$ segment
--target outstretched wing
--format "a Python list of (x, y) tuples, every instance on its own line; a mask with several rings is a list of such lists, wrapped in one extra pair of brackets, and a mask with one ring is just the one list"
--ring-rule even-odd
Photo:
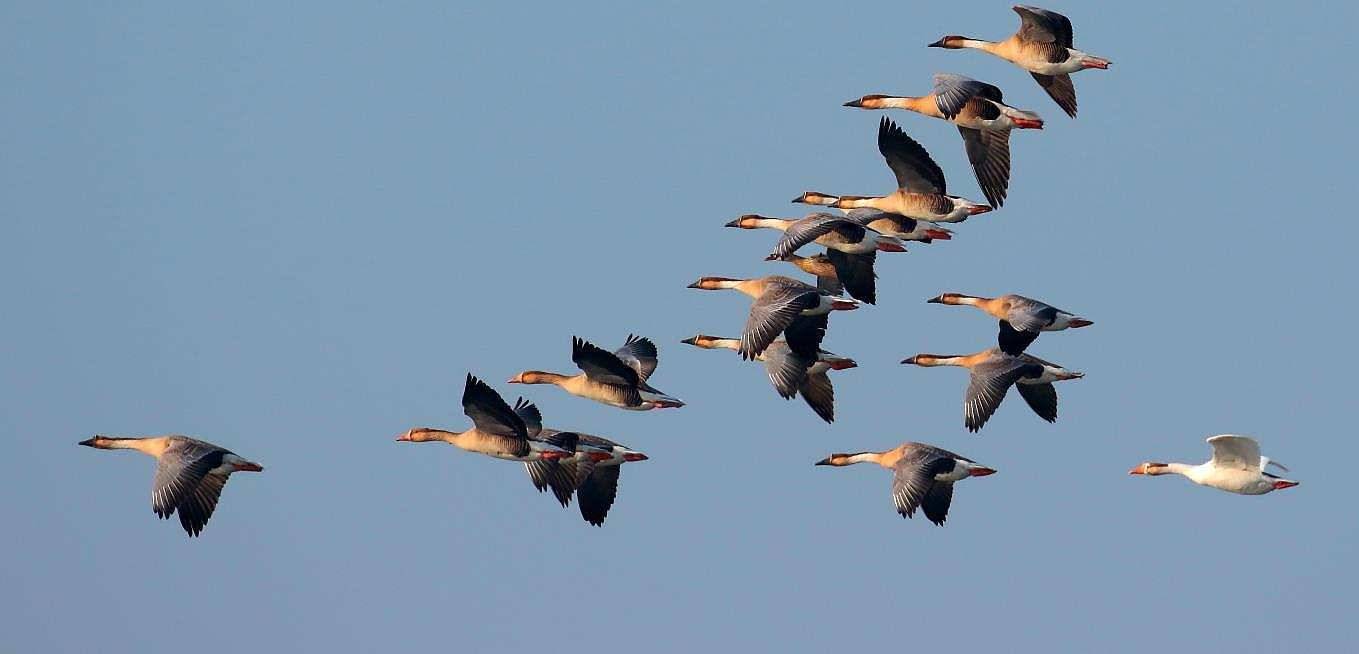
[(1018, 34), (1021, 40), (1038, 43), (1051, 43), (1063, 48), (1073, 48), (1073, 32), (1070, 20), (1063, 15), (1049, 10), (1031, 6), (1017, 5), (1012, 8), (1021, 16), (1021, 25)]
[(966, 153), (980, 187), (991, 206), (999, 208), (1007, 197), (1010, 174), (1009, 130), (980, 130), (959, 126), (959, 131), (964, 141)]
[(981, 363), (973, 367), (964, 402), (965, 425), (969, 431), (976, 432), (983, 426), (999, 406), (1011, 386), (1024, 377), (1035, 377), (1042, 374), (1042, 366), (1026, 362), (1014, 357), (1005, 357), (998, 360)]
[(1253, 470), (1261, 470), (1261, 456), (1258, 444), (1254, 439), (1248, 437), (1236, 435), (1218, 435), (1206, 439), (1213, 449), (1212, 463), (1217, 467), (1230, 469)]
[(891, 119), (884, 116), (881, 120), (878, 135), (878, 146), (880, 152), (895, 175), (899, 188), (915, 193), (946, 194), (946, 185), (943, 172), (921, 145), (903, 132)]
[(960, 75), (952, 74), (935, 74), (933, 91), (936, 101), (936, 106), (946, 119), (952, 120), (974, 96), (998, 102), (1003, 100), (1002, 93), (998, 87)]
[(649, 338), (636, 336), (630, 334), (622, 347), (615, 351), (615, 355), (627, 365), (635, 370), (640, 380), (645, 381), (651, 376), (658, 364), (658, 352), (656, 346)]
[[(482, 381), (468, 373), (462, 403), (465, 415), (472, 420), (478, 431), (487, 434), (523, 439), (527, 439), (527, 429), (524, 421), (504, 400), (498, 393)], [(527, 442), (523, 451), (527, 452)]]

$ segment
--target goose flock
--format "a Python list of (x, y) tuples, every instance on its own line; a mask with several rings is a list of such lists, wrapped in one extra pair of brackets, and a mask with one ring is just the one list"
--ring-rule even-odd
[[(945, 227), (1003, 207), (1011, 179), (1010, 131), (1045, 128), (1039, 114), (1008, 105), (999, 87), (956, 74), (937, 74), (930, 93), (921, 97), (868, 94), (843, 105), (866, 110), (903, 109), (956, 124), (985, 204), (950, 194), (943, 171), (923, 146), (886, 115), (879, 122), (876, 143), (897, 184), (883, 195), (836, 195), (815, 191), (802, 192), (792, 202), (841, 210), (839, 214), (817, 211), (797, 219), (745, 214), (727, 223), (726, 227), (781, 232), (765, 259), (786, 262), (814, 278), (811, 283), (783, 275), (744, 279), (705, 275), (688, 286), (694, 290), (736, 290), (750, 298), (749, 312), (738, 337), (697, 334), (681, 342), (698, 348), (734, 350), (745, 360), (761, 362), (776, 393), (787, 400), (798, 396), (827, 424), (835, 420), (835, 394), (829, 373), (857, 367), (855, 360), (823, 350), (831, 313), (877, 304), (877, 253), (905, 252), (907, 244), (953, 239), (955, 231)], [(461, 404), (472, 427), (461, 432), (420, 426), (400, 434), (397, 442), (444, 442), (471, 453), (524, 464), (532, 485), (567, 508), (574, 499), (585, 522), (601, 527), (616, 499), (622, 464), (648, 460), (648, 455), (609, 439), (575, 430), (546, 428), (539, 408), (522, 397), (512, 405), (486, 382), (468, 373)], [(973, 433), (982, 429), (1013, 386), (1030, 409), (1048, 423), (1059, 417), (1055, 382), (1079, 379), (1084, 375), (1025, 352), (1042, 333), (1089, 327), (1093, 321), (1039, 300), (1012, 294), (991, 298), (944, 291), (927, 303), (975, 307), (998, 321), (997, 345), (968, 355), (915, 354), (901, 362), (925, 367), (959, 366), (970, 372), (962, 403), (964, 428)], [(97, 449), (133, 449), (158, 459), (151, 492), (152, 509), (161, 519), (176, 515), (188, 536), (199, 536), (212, 515), (229, 476), (236, 472), (261, 472), (264, 467), (217, 445), (183, 435), (124, 438), (99, 435), (79, 443)], [(660, 359), (654, 341), (632, 334), (613, 352), (573, 335), (571, 359), (580, 372), (572, 375), (535, 370), (516, 373), (507, 383), (553, 385), (571, 395), (628, 411), (682, 408), (686, 403), (650, 384)], [(1024, 69), (1070, 118), (1077, 115), (1076, 93), (1070, 75), (1086, 69), (1108, 69), (1109, 60), (1074, 49), (1072, 23), (1063, 15), (1036, 7), (1014, 6), (1021, 23), (1017, 33), (996, 42), (948, 34), (929, 47), (982, 50)], [(948, 517), (956, 481), (994, 474), (997, 470), (931, 444), (907, 442), (887, 450), (831, 454), (815, 464), (835, 467), (871, 462), (893, 471), (891, 494), (897, 513), (909, 519), (919, 509), (931, 523), (942, 526)], [(1237, 494), (1258, 495), (1299, 485), (1265, 471), (1271, 466), (1287, 470), (1262, 455), (1257, 441), (1239, 434), (1208, 437), (1213, 459), (1203, 464), (1145, 462), (1129, 471), (1134, 475), (1182, 474), (1194, 483)]]

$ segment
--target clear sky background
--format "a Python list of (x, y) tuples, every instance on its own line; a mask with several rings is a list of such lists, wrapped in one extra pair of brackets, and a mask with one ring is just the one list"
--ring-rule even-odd
[[(1069, 121), (1026, 73), (983, 53), (925, 48), (945, 33), (1002, 39), (1019, 25), (1007, 3), (677, 3), (506, 6), (258, 4), (227, 7), (0, 5), (1, 322), (0, 650), (11, 652), (330, 651), (825, 651), (831, 648), (1108, 651), (1197, 647), (1205, 651), (1317, 651), (1351, 646), (1359, 528), (1354, 512), (1354, 243), (1352, 134), (1355, 9), (1347, 5), (1064, 3), (1080, 48), (1114, 61), (1112, 69), (1076, 74), (1081, 118)], [(1042, 113), (1049, 128), (1013, 135), (1013, 183), (1006, 208), (959, 225), (955, 240), (880, 258), (879, 307), (834, 316), (825, 346), (862, 364), (835, 376), (839, 420), (831, 427), (773, 393), (759, 366), (678, 343), (695, 332), (738, 335), (749, 304), (742, 296), (684, 289), (699, 275), (791, 274), (791, 266), (761, 262), (777, 235), (721, 228), (737, 214), (802, 215), (788, 200), (805, 189), (873, 194), (893, 182), (873, 144), (878, 114), (839, 106), (863, 93), (925, 94), (934, 72), (957, 72), (1000, 85), (1010, 104)], [(608, 435), (653, 456), (623, 470), (620, 496), (602, 530), (532, 490), (521, 467), (439, 446), (392, 443), (409, 426), (466, 427), (458, 402), (466, 371), (537, 401), (548, 425)], [(1060, 422), (1047, 425), (1012, 395), (979, 436), (962, 429), (963, 371), (898, 365), (914, 352), (971, 352), (993, 344), (995, 323), (973, 311), (924, 304), (939, 291), (1028, 294), (1094, 319), (1094, 328), (1042, 336), (1030, 351), (1089, 375), (1061, 385)], [(201, 539), (151, 514), (149, 458), (75, 446), (93, 433), (131, 434), (193, 433), (264, 464), (264, 474), (234, 476)], [(525, 367), (568, 372), (571, 334), (613, 348), (631, 331), (653, 337), (662, 349), (655, 385), (690, 402), (681, 410), (633, 414), (505, 379)], [(829, 452), (889, 448), (907, 439), (932, 442), (998, 468), (999, 475), (960, 483), (947, 528), (895, 516), (883, 469), (812, 467)], [(1262, 497), (1230, 496), (1175, 478), (1128, 477), (1141, 460), (1204, 461), (1208, 434), (1253, 434), (1303, 485)], [(899, 111), (892, 116), (933, 153), (957, 193), (981, 200), (953, 126)]]

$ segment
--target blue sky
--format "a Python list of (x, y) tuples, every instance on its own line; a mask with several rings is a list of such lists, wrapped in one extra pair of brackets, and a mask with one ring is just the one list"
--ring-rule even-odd
[[(1225, 651), (1319, 650), (1350, 645), (1356, 547), (1350, 434), (1355, 224), (1343, 200), (1355, 139), (1348, 127), (1353, 7), (1244, 3), (1229, 11), (1164, 3), (1051, 5), (1074, 20), (1077, 47), (1115, 62), (1076, 76), (1081, 118), (1069, 121), (1025, 73), (985, 54), (924, 48), (945, 33), (1000, 39), (1019, 24), (1006, 3), (685, 3), (482, 6), (423, 4), (340, 9), (328, 3), (221, 7), (4, 5), (0, 10), (0, 148), (0, 286), (3, 290), (0, 515), (8, 536), (0, 564), (0, 649), (8, 651), (418, 651), (777, 649), (790, 652), (917, 646), (1120, 652), (1167, 646)], [(934, 72), (957, 72), (1000, 85), (1010, 104), (1042, 113), (1049, 128), (1013, 136), (1014, 177), (1006, 208), (959, 225), (955, 240), (881, 258), (878, 307), (835, 316), (825, 346), (861, 364), (835, 376), (839, 419), (832, 427), (773, 394), (757, 365), (678, 344), (696, 332), (736, 335), (748, 306), (742, 297), (684, 289), (698, 275), (752, 276), (793, 270), (762, 260), (775, 236), (721, 228), (736, 214), (801, 215), (788, 200), (804, 189), (878, 193), (893, 180), (873, 146), (878, 114), (839, 106), (864, 92), (923, 94)], [(467, 370), (536, 401), (550, 426), (608, 435), (653, 456), (624, 470), (620, 497), (602, 530), (533, 491), (519, 465), (391, 439), (412, 425), (464, 428), (457, 400)], [(1061, 386), (1061, 420), (1045, 425), (1012, 396), (979, 436), (961, 428), (962, 372), (898, 365), (914, 352), (970, 352), (992, 344), (995, 323), (972, 312), (923, 303), (941, 291), (1030, 294), (1095, 320), (1094, 328), (1043, 336), (1030, 351), (1088, 374)], [(265, 465), (264, 474), (235, 476), (201, 540), (149, 511), (150, 459), (75, 447), (94, 434), (195, 433)], [(657, 386), (691, 403), (679, 411), (632, 413), (502, 381), (525, 367), (568, 371), (571, 334), (613, 346), (634, 331), (661, 344)], [(906, 439), (932, 442), (998, 468), (1000, 474), (960, 484), (947, 528), (894, 515), (885, 470), (812, 468), (828, 452), (888, 448)], [(1143, 460), (1202, 461), (1208, 434), (1252, 433), (1303, 485), (1264, 497), (1231, 497), (1175, 479), (1128, 478), (1126, 469)], [(934, 154), (956, 192), (980, 199), (953, 126), (898, 111), (893, 117)]]

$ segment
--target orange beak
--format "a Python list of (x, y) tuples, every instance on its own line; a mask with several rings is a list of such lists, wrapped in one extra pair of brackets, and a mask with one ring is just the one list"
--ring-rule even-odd
[(977, 466), (970, 469), (970, 476), (979, 477), (988, 476), (995, 473), (997, 471), (990, 468)]
[(1044, 123), (1042, 120), (1038, 120), (1014, 117), (1011, 120), (1017, 128), (1032, 129), (1043, 129)]
[(976, 215), (988, 212), (993, 210), (993, 208), (987, 205), (976, 205), (969, 208), (968, 211), (969, 215)]
[(628, 462), (632, 462), (641, 461), (649, 459), (649, 457), (642, 453), (629, 453), (624, 455), (624, 460)]
[(939, 229), (928, 229), (924, 232), (928, 238), (939, 240), (951, 240), (952, 236), (950, 231)]
[(1083, 67), (1089, 69), (1108, 69), (1111, 62), (1099, 59), (1087, 59), (1082, 62)]
[(263, 471), (263, 467), (258, 464), (251, 462), (245, 462), (247, 463), (236, 464), (234, 467), (236, 471), (261, 472)]
[(906, 248), (899, 243), (891, 241), (879, 240), (876, 244), (877, 250), (887, 252), (905, 252)]
[(411, 442), (411, 432), (414, 430), (408, 430), (408, 431), (400, 435), (396, 438), (396, 442)]
[(1142, 475), (1146, 474), (1146, 470), (1145, 465), (1139, 464), (1139, 465), (1130, 470), (1128, 474), (1131, 475)]
[(1093, 324), (1093, 322), (1085, 319), (1078, 318), (1070, 320), (1068, 326), (1071, 328), (1078, 328), (1088, 326)]
[(1278, 480), (1273, 483), (1274, 490), (1284, 489), (1299, 485), (1299, 482), (1290, 481), (1284, 480)]
[(857, 303), (840, 300), (834, 300), (832, 303), (832, 310), (855, 310), (859, 307)]
[(830, 367), (835, 370), (843, 370), (857, 367), (857, 362), (851, 359), (836, 359), (830, 362)]

